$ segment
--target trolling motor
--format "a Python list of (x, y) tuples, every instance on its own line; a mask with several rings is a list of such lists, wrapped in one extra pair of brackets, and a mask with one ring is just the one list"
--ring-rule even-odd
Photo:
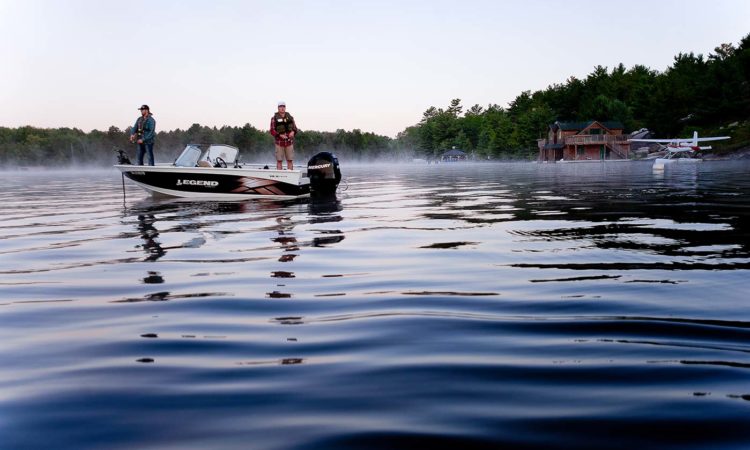
[(342, 177), (337, 157), (333, 154), (329, 152), (320, 152), (315, 155), (308, 161), (307, 168), (307, 172), (310, 183), (311, 194), (326, 195), (334, 194)]
[(113, 150), (114, 151), (118, 154), (117, 156), (118, 164), (123, 165), (132, 165), (132, 163), (126, 153), (121, 149), (115, 147)]

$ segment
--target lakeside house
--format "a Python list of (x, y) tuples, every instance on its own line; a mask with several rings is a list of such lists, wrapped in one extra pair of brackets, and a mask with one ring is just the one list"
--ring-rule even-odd
[(618, 160), (630, 158), (630, 144), (628, 140), (629, 136), (623, 134), (624, 128), (623, 124), (617, 121), (607, 121), (601, 122), (596, 120), (585, 122), (562, 122), (558, 121), (550, 125), (546, 138), (538, 140), (539, 155), (537, 161), (552, 162), (563, 160)]

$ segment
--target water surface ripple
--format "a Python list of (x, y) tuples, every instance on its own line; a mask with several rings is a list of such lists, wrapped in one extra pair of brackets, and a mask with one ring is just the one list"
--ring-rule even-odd
[(124, 193), (119, 175), (112, 170), (74, 172), (6, 173), (0, 201), (0, 449), (248, 449), (578, 448), (741, 449), (750, 447), (750, 303), (747, 286), (750, 266), (750, 164), (711, 162), (653, 172), (649, 164), (521, 164), (349, 165), (342, 160), (346, 183), (334, 199), (289, 201), (198, 202), (153, 200), (129, 184)]

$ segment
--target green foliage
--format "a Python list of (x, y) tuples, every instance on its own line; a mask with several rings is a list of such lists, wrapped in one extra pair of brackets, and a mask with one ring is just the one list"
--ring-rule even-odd
[[(93, 130), (89, 134), (75, 128), (45, 129), (30, 127), (10, 128), (0, 127), (0, 166), (81, 164), (100, 165), (112, 164), (115, 160), (114, 148), (123, 148), (133, 157), (136, 147), (129, 143), (130, 127), (123, 130), (113, 126), (106, 132)], [(220, 128), (193, 124), (186, 130), (158, 131), (156, 141), (155, 154), (158, 161), (173, 161), (188, 143), (216, 143), (233, 145), (240, 149), (243, 162), (268, 162), (274, 159), (274, 140), (268, 131), (258, 129), (249, 124), (238, 127), (224, 126)], [(299, 162), (320, 151), (334, 151), (341, 157), (353, 159), (370, 158), (412, 157), (402, 151), (392, 151), (397, 148), (391, 138), (356, 129), (352, 131), (338, 130), (334, 132), (301, 131), (297, 136), (295, 148)]]
[[(523, 91), (504, 109), (494, 105), (482, 108), (475, 104), (463, 116), (459, 99), (454, 99), (445, 110), (433, 107), (428, 109), (419, 123), (397, 137), (397, 145), (410, 145), (428, 157), (435, 157), (454, 146), (481, 158), (533, 158), (537, 151), (536, 140), (544, 136), (550, 124), (557, 120), (579, 122), (593, 120), (623, 122), (627, 132), (645, 127), (664, 137), (690, 134), (694, 130), (712, 134), (730, 123), (747, 121), (750, 117), (750, 34), (737, 45), (721, 44), (708, 58), (690, 53), (677, 55), (672, 66), (662, 74), (639, 64), (628, 70), (621, 64), (611, 70), (598, 65), (583, 81), (571, 76), (564, 84), (555, 84), (542, 91)], [(742, 127), (735, 127), (732, 131), (740, 141)]]
[(115, 139), (127, 139), (127, 135), (112, 127), (107, 133), (95, 130), (88, 134), (78, 129), (63, 128), (57, 129), (43, 129), (26, 126), (14, 129), (0, 126), (0, 165), (56, 165), (73, 161), (79, 163), (90, 160), (96, 153), (97, 146), (93, 143), (109, 141), (114, 142)]

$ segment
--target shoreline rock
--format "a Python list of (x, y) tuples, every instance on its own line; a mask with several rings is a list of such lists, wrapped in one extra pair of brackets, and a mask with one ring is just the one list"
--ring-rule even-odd
[(725, 153), (717, 154), (710, 153), (706, 154), (703, 158), (707, 160), (741, 160), (750, 159), (750, 146), (746, 147), (743, 147), (737, 150)]

